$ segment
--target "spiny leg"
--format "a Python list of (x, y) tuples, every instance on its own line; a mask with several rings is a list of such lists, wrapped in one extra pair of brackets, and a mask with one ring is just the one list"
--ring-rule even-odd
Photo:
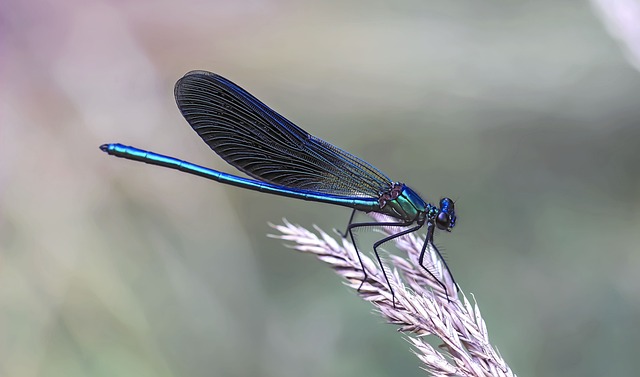
[(363, 278), (360, 285), (357, 290), (360, 291), (364, 283), (367, 279), (368, 275), (362, 261), (361, 255), (358, 248), (353, 234), (352, 229), (360, 227), (375, 225), (385, 225), (378, 223), (359, 223), (353, 224), (353, 220), (355, 217), (357, 210), (353, 209), (351, 214), (345, 231), (344, 233), (340, 232), (339, 233), (344, 239), (349, 235), (352, 243), (356, 251), (356, 254), (359, 260), (363, 273)]
[[(368, 276), (361, 257), (360, 252), (355, 241), (353, 233), (353, 229), (361, 227), (376, 226), (408, 226), (413, 222), (374, 222), (354, 223), (356, 224), (351, 223), (355, 213), (355, 209), (350, 219), (349, 225), (347, 227), (345, 234), (349, 234), (359, 260), (363, 273), (363, 278), (360, 285), (357, 290), (360, 291), (366, 280)], [(376, 255), (379, 262), (380, 260), (376, 250)], [(385, 278), (388, 283), (388, 280), (385, 272)]]
[(452, 282), (457, 291), (459, 291), (459, 287), (456, 282), (452, 272), (448, 266), (446, 261), (433, 242), (435, 225), (431, 224), (427, 229), (426, 241), (431, 245), (436, 252), (437, 255), (442, 262), (445, 268), (452, 280)]
[[(354, 209), (351, 214), (345, 232), (340, 234), (344, 239), (349, 234), (352, 244), (354, 248), (363, 272), (363, 278), (357, 290), (359, 292), (367, 278), (367, 273), (362, 260), (360, 253), (358, 249), (355, 241), (354, 236), (351, 230), (352, 229), (352, 223), (355, 216), (357, 210)], [(353, 224), (354, 226), (358, 224)]]
[[(373, 248), (377, 259), (392, 296), (392, 301), (394, 308), (396, 308), (395, 303), (395, 294), (389, 280), (383, 265), (381, 259), (377, 250), (378, 247), (383, 244), (394, 239), (402, 236), (416, 231), (420, 229), (424, 225), (418, 225), (412, 228), (407, 229), (392, 235), (386, 237), (374, 243)], [(406, 226), (412, 223), (402, 223)]]
[(447, 288), (445, 284), (437, 277), (425, 266), (423, 262), (426, 249), (429, 244), (435, 251), (438, 257), (443, 264), (447, 272), (451, 278), (453, 283), (457, 290), (459, 290), (458, 286), (445, 260), (433, 242), (434, 228), (434, 224), (428, 222), (427, 229), (427, 233), (426, 238), (421, 251), (419, 258), (419, 262), (420, 266), (432, 276), (443, 288), (448, 301), (450, 301)]
[(350, 227), (352, 223), (354, 218), (357, 211), (358, 210), (354, 209), (353, 210), (350, 216), (346, 229), (344, 233), (340, 232), (338, 233), (343, 237), (341, 238), (346, 238), (348, 233), (349, 227)]

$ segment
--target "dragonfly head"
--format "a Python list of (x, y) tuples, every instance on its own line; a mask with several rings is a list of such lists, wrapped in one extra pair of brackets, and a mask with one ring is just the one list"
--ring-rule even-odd
[(440, 200), (439, 207), (439, 211), (435, 219), (435, 223), (437, 227), (441, 230), (445, 230), (449, 232), (455, 226), (456, 218), (454, 206), (454, 202), (450, 199), (445, 197)]

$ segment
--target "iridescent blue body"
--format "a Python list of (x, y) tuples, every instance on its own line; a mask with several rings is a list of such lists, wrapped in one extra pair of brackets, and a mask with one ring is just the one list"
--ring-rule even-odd
[[(115, 156), (178, 170), (237, 187), (288, 197), (348, 207), (354, 209), (344, 235), (349, 234), (353, 242), (353, 229), (366, 226), (394, 226), (410, 228), (384, 238), (374, 244), (374, 253), (382, 266), (377, 249), (382, 243), (427, 226), (427, 235), (420, 259), (421, 266), (426, 247), (430, 245), (439, 253), (433, 244), (434, 227), (451, 232), (456, 220), (453, 200), (446, 198), (441, 199), (438, 207), (426, 202), (414, 191), (402, 183), (391, 181), (388, 177), (366, 162), (308, 133), (295, 125), (232, 82), (218, 75), (203, 71), (194, 71), (188, 73), (176, 83), (174, 93), (178, 107), (187, 121), (203, 140), (219, 155), (229, 163), (254, 179), (245, 178), (207, 168), (171, 157), (116, 143), (101, 145), (101, 150)], [(393, 222), (379, 223), (375, 222), (353, 223), (356, 211), (382, 213), (398, 220)], [(427, 267), (422, 265), (443, 287), (446, 295), (447, 288)], [(363, 270), (364, 276), (361, 286), (366, 281), (367, 273)]]
[(358, 198), (325, 194), (314, 192), (309, 190), (293, 189), (260, 181), (245, 178), (218, 171), (167, 156), (116, 143), (103, 145), (101, 149), (111, 155), (171, 168), (196, 175), (219, 182), (256, 191), (274, 194), (282, 196), (343, 206), (367, 212), (374, 211), (379, 205), (378, 200), (374, 199)]

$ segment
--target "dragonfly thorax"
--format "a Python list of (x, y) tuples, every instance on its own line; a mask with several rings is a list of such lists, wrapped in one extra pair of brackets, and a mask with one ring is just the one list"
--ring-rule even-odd
[(455, 226), (456, 218), (454, 206), (454, 202), (448, 198), (441, 199), (438, 206), (433, 205), (426, 202), (414, 191), (402, 183), (394, 183), (389, 190), (381, 194), (379, 198), (380, 212), (392, 217), (409, 222), (415, 222), (422, 226), (427, 221), (436, 225), (437, 229), (449, 231)]
[(394, 183), (392, 187), (388, 191), (381, 194), (379, 200), (380, 212), (399, 219), (411, 222), (416, 221), (424, 223), (428, 211), (430, 206), (416, 193), (408, 187), (402, 183)]

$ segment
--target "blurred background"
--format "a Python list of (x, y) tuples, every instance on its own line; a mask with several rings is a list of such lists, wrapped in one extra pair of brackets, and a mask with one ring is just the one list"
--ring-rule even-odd
[[(404, 181), (432, 203), (444, 195), (457, 199), (458, 225), (452, 233), (435, 235), (463, 291), (477, 297), (493, 343), (520, 376), (571, 376), (636, 375), (640, 339), (640, 32), (640, 3), (634, 0), (491, 2), (333, 0), (321, 2), (284, 0), (220, 1), (3, 1), (0, 10), (0, 376), (423, 376), (407, 342), (350, 291), (331, 270), (309, 255), (298, 254), (266, 236), (283, 217), (305, 226), (316, 224), (327, 231), (346, 226), (350, 210), (239, 190), (173, 171), (106, 156), (97, 147), (104, 142), (122, 142), (233, 173), (234, 169), (214, 154), (186, 124), (173, 102), (173, 83), (189, 70), (206, 69), (226, 76), (305, 129), (369, 161), (395, 180)], [(364, 232), (360, 235), (366, 249), (376, 233)]]

